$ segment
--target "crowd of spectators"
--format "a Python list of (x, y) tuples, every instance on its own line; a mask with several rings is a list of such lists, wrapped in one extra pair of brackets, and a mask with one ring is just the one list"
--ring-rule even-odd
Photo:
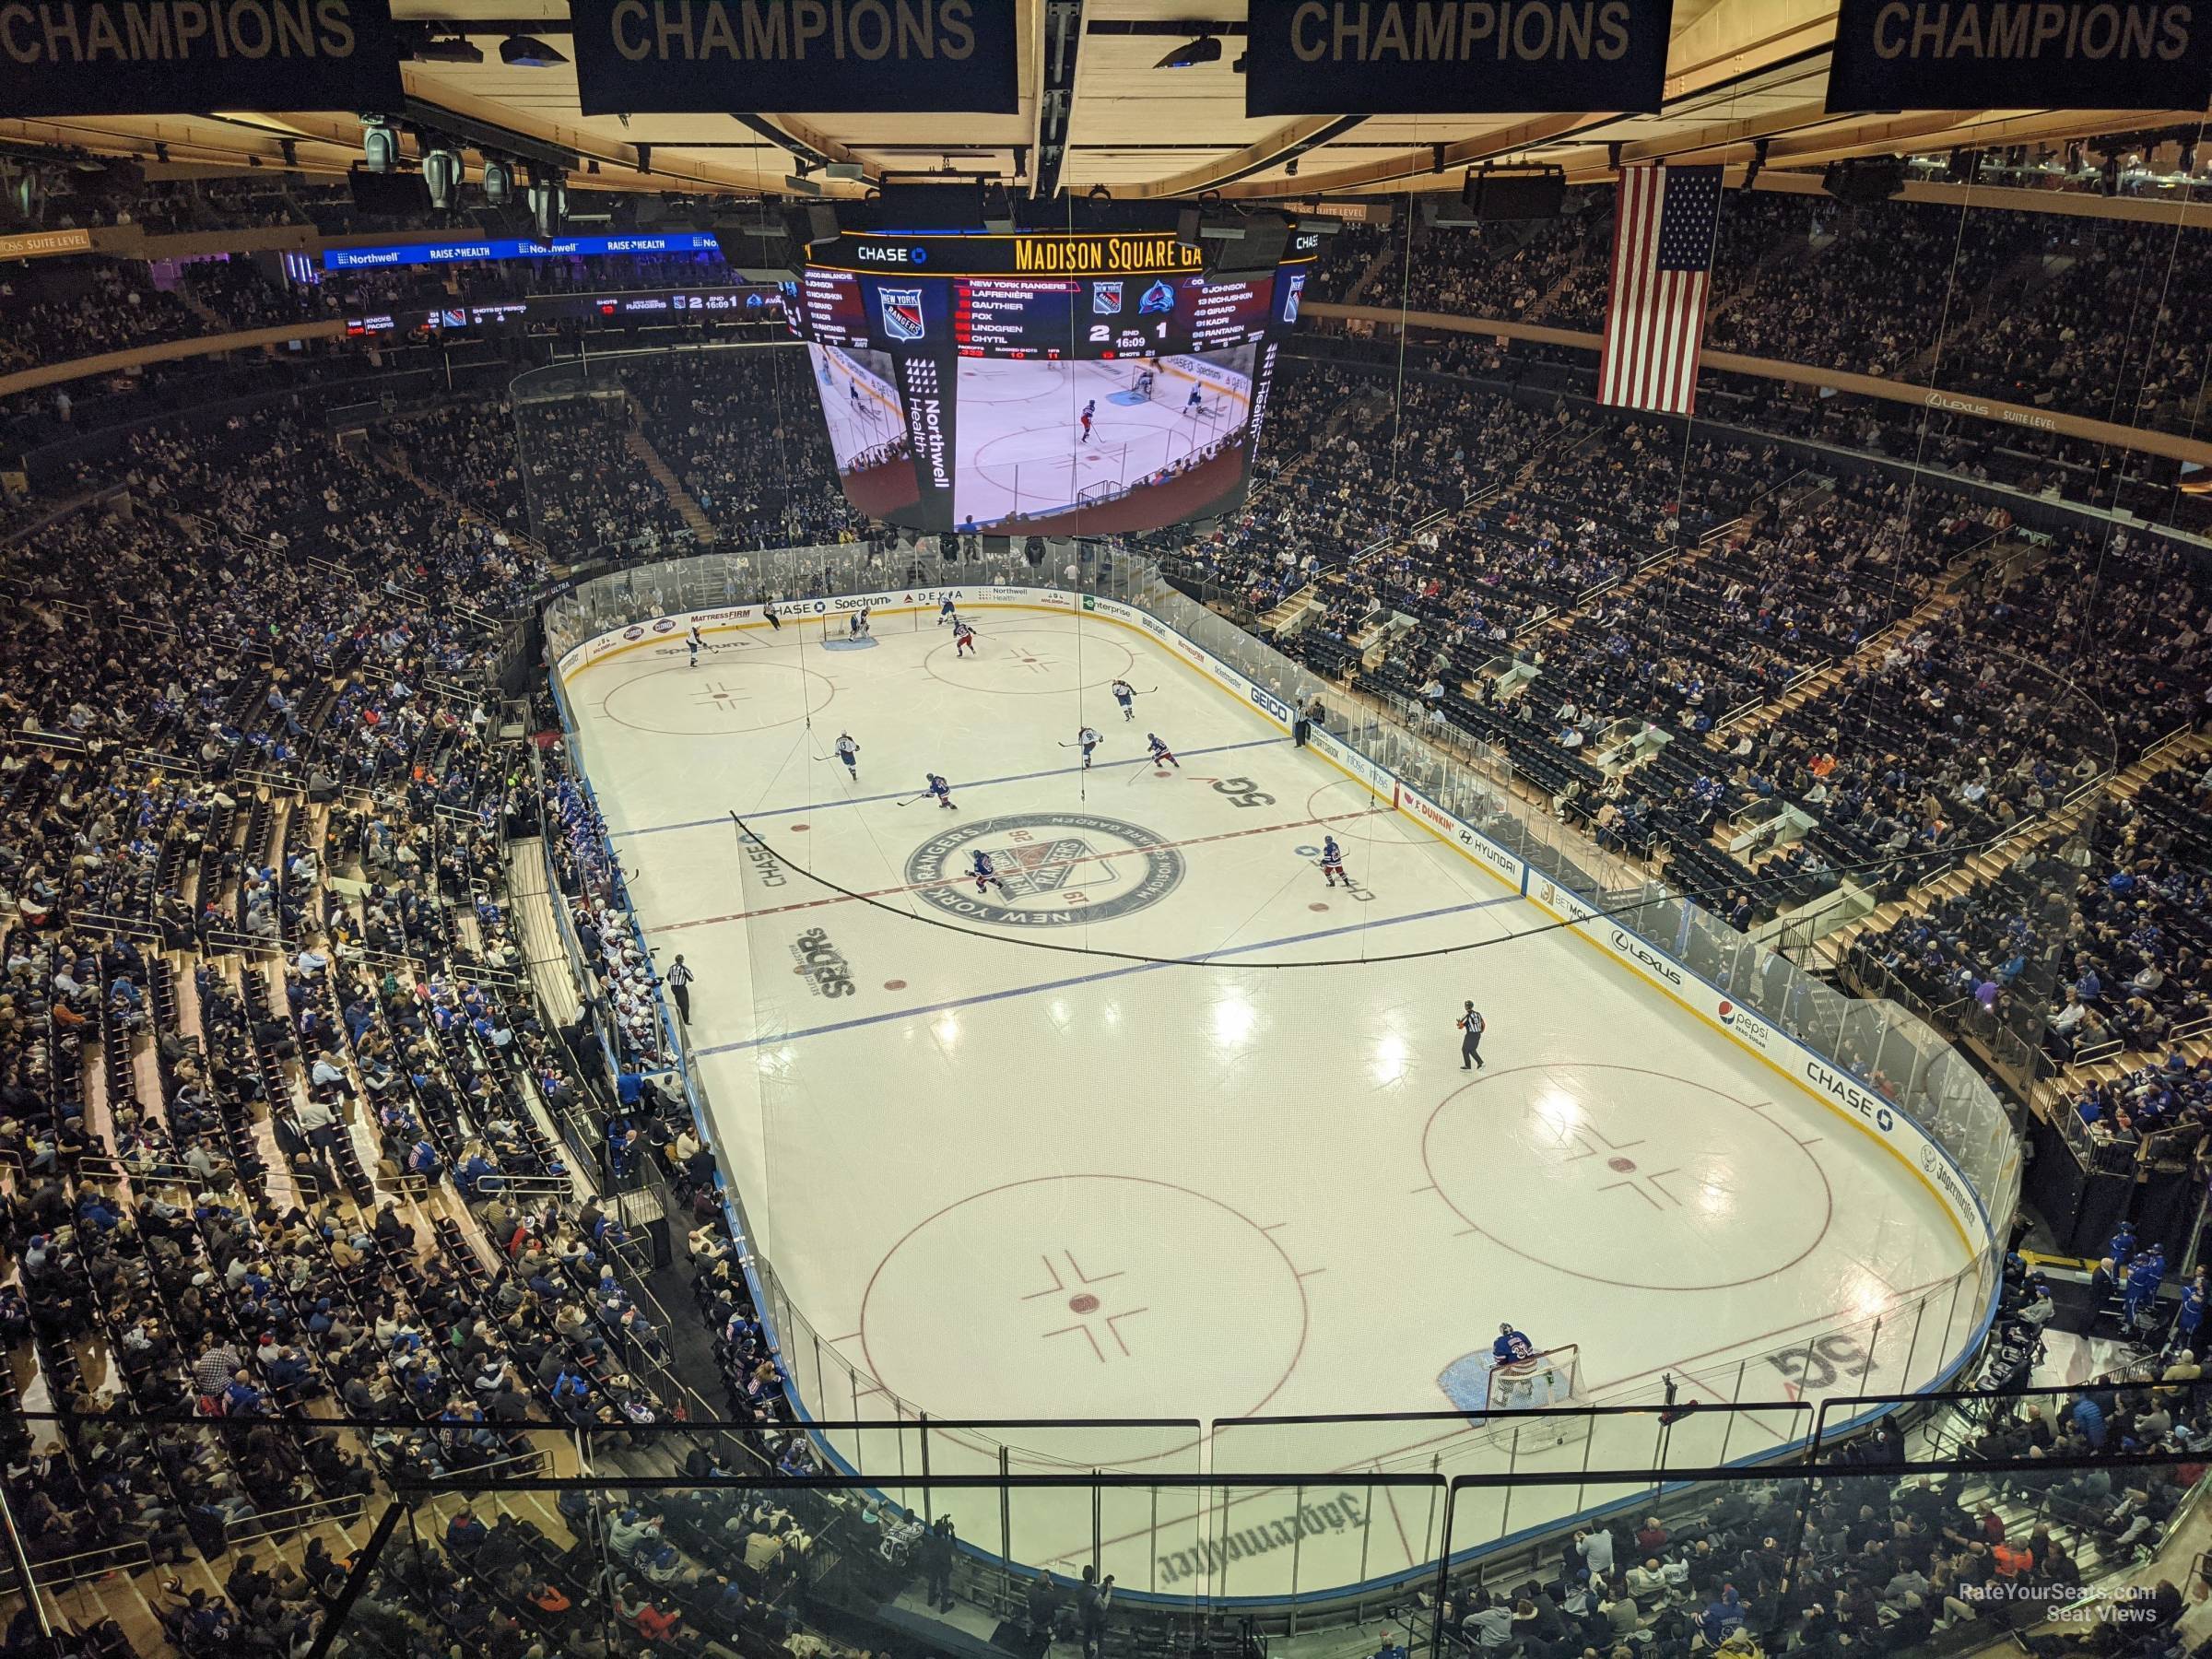
[(206, 332), (206, 324), (175, 296), (154, 287), (145, 265), (88, 257), (38, 261), (0, 280), (0, 374), (177, 339)]

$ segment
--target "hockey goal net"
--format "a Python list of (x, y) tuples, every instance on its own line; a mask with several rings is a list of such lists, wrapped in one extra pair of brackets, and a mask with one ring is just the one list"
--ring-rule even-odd
[(1586, 1403), (1579, 1395), (1578, 1345), (1570, 1344), (1535, 1353), (1525, 1359), (1494, 1363), (1485, 1372), (1479, 1411), (1485, 1415), (1501, 1412), (1568, 1408)]

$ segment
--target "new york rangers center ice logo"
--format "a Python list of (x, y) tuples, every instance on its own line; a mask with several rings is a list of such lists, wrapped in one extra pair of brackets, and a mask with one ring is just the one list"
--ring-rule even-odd
[[(1147, 908), (1171, 893), (1185, 874), (1184, 859), (1155, 832), (1122, 820), (1083, 813), (1051, 812), (1005, 816), (952, 826), (922, 844), (906, 861), (906, 877), (922, 901), (962, 920), (1018, 927), (1069, 927), (1112, 919)], [(994, 874), (980, 892), (971, 871), (975, 851), (988, 854)]]

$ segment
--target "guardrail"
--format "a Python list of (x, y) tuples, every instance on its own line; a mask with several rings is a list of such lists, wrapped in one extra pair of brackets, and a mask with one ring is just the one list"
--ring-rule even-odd
[[(1945, 1039), (1902, 1006), (1855, 1002), (1653, 882), (1618, 888), (1587, 872), (1559, 826), (1411, 731), (1376, 718), (1347, 737), (1316, 731), (1311, 742), (1400, 811), (1425, 823), (1627, 967), (1757, 1049), (1818, 1096), (1920, 1148), (1911, 1156), (1941, 1169), (1979, 1242), (1970, 1269), (1935, 1292), (1947, 1305), (1906, 1310), (1871, 1354), (1872, 1330), (1849, 1338), (1850, 1366), (1953, 1374), (1994, 1308), (1996, 1247), (2018, 1194), (2018, 1147), (2000, 1100)], [(1117, 546), (1077, 544), (1076, 579), (1059, 582), (1056, 558), (1040, 570), (1017, 558), (931, 559), (923, 578), (858, 546), (712, 553), (582, 582), (547, 608), (556, 700), (572, 734), (565, 682), (620, 651), (675, 650), (693, 622), (713, 632), (759, 625), (759, 607), (735, 605), (665, 615), (650, 595), (747, 592), (829, 614), (865, 602), (877, 606), (879, 629), (913, 582), (983, 603), (1096, 612), (1170, 641), (1203, 672), (1278, 723), (1324, 691), (1324, 682), (1250, 635), (1163, 586), (1150, 563)], [(867, 1470), (872, 1441), (829, 1436), (822, 1404), (870, 1400), (904, 1417), (920, 1417), (812, 1329), (751, 1242), (742, 1194), (726, 1162), (718, 1170), (743, 1271), (818, 1446), (842, 1468)], [(1707, 1397), (1750, 1400), (1764, 1371), (1731, 1359)], [(714, 1147), (698, 1067), (679, 1046), (680, 1075), (703, 1135)], [(1802, 1337), (1775, 1364), (1827, 1362)], [(994, 1457), (1061, 1455), (999, 1447)]]

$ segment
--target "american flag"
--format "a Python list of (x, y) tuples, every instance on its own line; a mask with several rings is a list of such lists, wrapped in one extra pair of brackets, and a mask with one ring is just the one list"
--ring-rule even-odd
[(1697, 373), (1717, 230), (1724, 170), (1716, 166), (1684, 167), (1643, 164), (1622, 168), (1618, 189), (1612, 274), (1599, 381), (1600, 403), (1688, 416), (1694, 407)]

